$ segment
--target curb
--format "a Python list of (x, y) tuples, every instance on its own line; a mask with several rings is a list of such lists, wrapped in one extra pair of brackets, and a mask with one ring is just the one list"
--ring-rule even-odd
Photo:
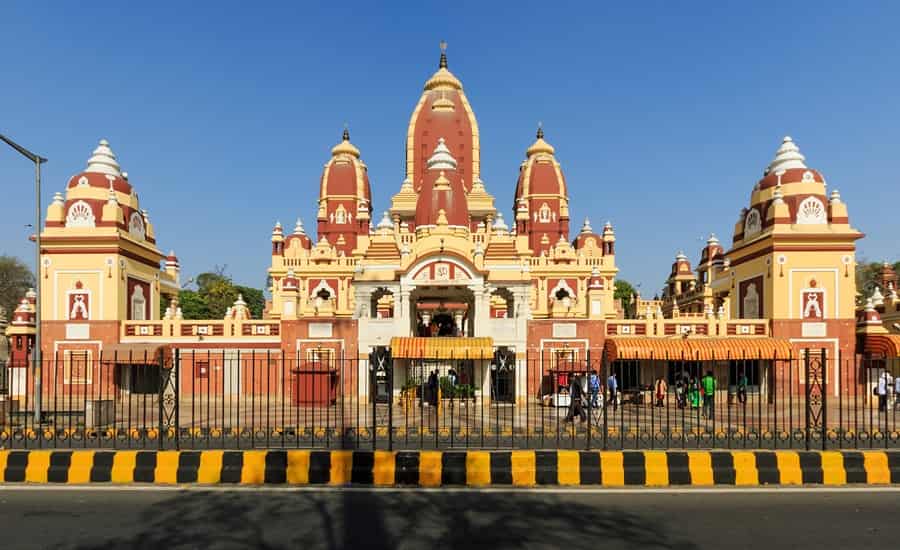
[(261, 485), (265, 484), (445, 487), (449, 486), (595, 486), (610, 487), (634, 486), (657, 487), (680, 486), (839, 485), (857, 484), (874, 485), (900, 484), (900, 452), (884, 451), (620, 451), (321, 451), (299, 450), (197, 451), (133, 451), (35, 450), (31, 451), (0, 451), (0, 468), (3, 483), (85, 484), (89, 483), (220, 484)]

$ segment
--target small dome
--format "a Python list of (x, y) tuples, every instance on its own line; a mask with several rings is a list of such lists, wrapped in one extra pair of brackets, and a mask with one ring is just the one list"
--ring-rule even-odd
[[(332, 158), (326, 163), (322, 175), (319, 199), (335, 196), (355, 197), (358, 199), (371, 200), (371, 193), (366, 166), (360, 159), (360, 150), (350, 142), (349, 131), (345, 128), (343, 133), (342, 140), (339, 144), (332, 148)], [(344, 207), (355, 215), (357, 208), (356, 204), (348, 204)]]
[(392, 221), (389, 216), (389, 212), (385, 211), (382, 218), (377, 225), (377, 229), (380, 230), (384, 229), (387, 230), (392, 230), (394, 226)]
[(359, 149), (350, 142), (349, 130), (346, 127), (343, 132), (342, 139), (340, 143), (333, 147), (331, 151), (333, 156), (344, 154), (350, 155), (358, 159), (360, 155)]
[(553, 146), (548, 143), (544, 140), (544, 133), (541, 125), (539, 124), (536, 135), (536, 140), (526, 151), (527, 156), (530, 157), (536, 154), (542, 153), (552, 155), (556, 154)]
[(581, 229), (581, 233), (593, 233), (593, 230), (591, 226), (589, 218), (586, 217), (583, 224)]
[(491, 228), (495, 231), (502, 232), (507, 232), (509, 229), (508, 225), (504, 221), (502, 212), (498, 211), (494, 222)]
[(428, 159), (427, 164), (428, 170), (456, 170), (457, 166), (457, 162), (450, 152), (443, 137), (438, 139), (438, 144), (434, 150), (432, 156)]
[(804, 162), (805, 158), (800, 152), (799, 147), (795, 144), (790, 136), (785, 136), (781, 145), (777, 151), (775, 157), (769, 165), (765, 174), (773, 174), (791, 169), (806, 169), (807, 167)]
[(101, 139), (98, 146), (94, 151), (87, 164), (86, 172), (99, 173), (106, 174), (118, 177), (122, 176), (116, 156), (112, 151), (107, 140)]
[(431, 90), (443, 88), (449, 88), (458, 90), (462, 90), (462, 83), (447, 69), (446, 42), (441, 41), (441, 54), (438, 71), (433, 74), (426, 82), (424, 88), (426, 90)]

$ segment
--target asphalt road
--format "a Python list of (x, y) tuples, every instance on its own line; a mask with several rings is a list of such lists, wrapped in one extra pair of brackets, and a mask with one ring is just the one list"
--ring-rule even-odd
[(145, 489), (111, 490), (28, 490), (0, 488), (0, 544), (5, 548), (134, 548), (138, 549), (297, 548), (311, 549), (378, 548), (436, 549), (441, 548), (565, 548), (732, 549), (830, 548), (851, 549), (900, 547), (900, 492), (876, 491), (794, 491), (710, 493), (697, 491), (676, 493), (638, 491), (634, 492), (436, 491), (347, 491), (201, 490), (158, 491)]

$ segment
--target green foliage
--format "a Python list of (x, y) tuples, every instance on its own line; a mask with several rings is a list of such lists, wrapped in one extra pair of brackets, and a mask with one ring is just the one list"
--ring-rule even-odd
[(627, 281), (623, 279), (618, 279), (615, 281), (614, 294), (614, 298), (620, 300), (623, 309), (625, 313), (625, 317), (629, 318), (633, 316), (635, 288)]
[(7, 255), (0, 255), (0, 307), (4, 309), (7, 320), (11, 318), (13, 312), (29, 288), (35, 287), (34, 275), (28, 266), (21, 259)]
[(205, 319), (223, 319), (227, 310), (242, 295), (253, 318), (257, 319), (262, 318), (265, 302), (263, 290), (240, 285), (235, 285), (226, 273), (224, 267), (216, 266), (213, 271), (199, 274), (195, 279), (198, 290), (180, 290), (179, 295), (179, 302), (184, 319), (192, 320)]
[(444, 376), (439, 378), (439, 383), (442, 398), (473, 398), (475, 395), (475, 390), (474, 386), (467, 384), (457, 384), (456, 386), (452, 386), (448, 377)]
[[(879, 277), (880, 273), (883, 266), (883, 262), (872, 262), (862, 259), (858, 261), (856, 268), (856, 280), (857, 292), (860, 294), (859, 299), (861, 303), (865, 302), (866, 298), (872, 294), (876, 286), (880, 286)], [(900, 261), (897, 261), (892, 264), (895, 271), (900, 272)], [(880, 290), (884, 293), (884, 289)]]
[(237, 299), (239, 292), (229, 279), (217, 279), (212, 281), (199, 291), (205, 299), (211, 318), (216, 319), (220, 319), (224, 317), (228, 308), (232, 306)]
[(179, 293), (179, 307), (181, 308), (184, 319), (194, 320), (201, 319), (209, 319), (211, 318), (208, 306), (205, 299), (199, 292), (190, 290), (181, 290)]

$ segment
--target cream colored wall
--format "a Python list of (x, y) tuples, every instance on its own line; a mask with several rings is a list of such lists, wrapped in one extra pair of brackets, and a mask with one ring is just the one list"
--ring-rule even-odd
[(161, 279), (172, 279), (169, 275), (152, 267), (116, 254), (45, 254), (42, 258), (42, 273), (44, 288), (41, 298), (41, 318), (46, 321), (68, 320), (68, 291), (75, 290), (76, 282), (81, 281), (84, 289), (90, 292), (89, 312), (91, 320), (126, 320), (128, 312), (127, 278), (131, 277), (150, 283), (151, 295), (149, 299), (152, 319), (160, 319), (159, 295)]

